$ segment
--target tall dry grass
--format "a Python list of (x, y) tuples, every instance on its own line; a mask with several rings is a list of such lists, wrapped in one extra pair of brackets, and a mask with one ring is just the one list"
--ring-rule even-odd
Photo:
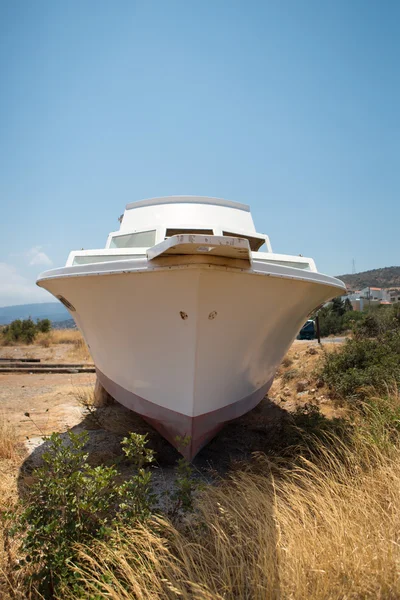
[(289, 600), (400, 599), (400, 451), (398, 426), (392, 418), (397, 412), (400, 396), (393, 394), (380, 406), (376, 398), (367, 411), (363, 406), (354, 417), (351, 440), (332, 435), (326, 440), (314, 441), (312, 457), (307, 460), (301, 452), (285, 465), (259, 455), (253, 470), (237, 472), (216, 486), (207, 488), (200, 497), (195, 516), (178, 529), (166, 519), (155, 519), (152, 523), (118, 533), (112, 544), (98, 543), (92, 548), (81, 548), (81, 564), (75, 567), (82, 579), (84, 595), (115, 600), (141, 599), (254, 600)]
[(62, 329), (58, 330), (56, 329), (51, 330), (52, 342), (54, 344), (74, 344), (78, 342), (83, 339), (81, 334), (79, 330), (75, 329)]
[(14, 427), (11, 423), (7, 418), (5, 414), (0, 414), (0, 459), (14, 459), (17, 454), (18, 441), (16, 431)]
[(79, 330), (73, 329), (64, 329), (62, 330), (52, 330), (47, 333), (39, 333), (36, 338), (35, 343), (46, 348), (60, 344), (65, 344), (70, 346), (68, 353), (68, 359), (72, 361), (79, 361), (86, 362), (91, 360), (91, 357), (89, 349), (84, 340)]
[(51, 331), (46, 333), (40, 332), (38, 333), (35, 339), (35, 344), (42, 346), (40, 347), (48, 348), (52, 345), (53, 341), (53, 336)]
[(91, 356), (90, 351), (84, 340), (82, 336), (80, 338), (76, 339), (73, 343), (71, 348), (68, 354), (69, 359), (78, 362), (84, 362), (91, 361)]
[(79, 330), (52, 330), (52, 338), (53, 344), (70, 344), (71, 348), (68, 354), (70, 360), (86, 362), (91, 360), (90, 351)]
[(12, 511), (16, 503), (18, 495), (17, 490), (17, 476), (22, 454), (15, 429), (4, 414), (0, 414), (0, 596), (2, 600), (21, 599), (26, 597), (23, 588), (23, 583), (19, 578), (15, 576), (15, 549), (10, 541), (8, 533), (8, 527), (4, 517), (7, 511)]

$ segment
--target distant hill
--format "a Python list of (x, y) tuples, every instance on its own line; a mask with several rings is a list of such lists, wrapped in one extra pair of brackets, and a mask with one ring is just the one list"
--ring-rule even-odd
[(385, 288), (392, 287), (400, 287), (400, 266), (394, 266), (376, 269), (354, 274), (338, 275), (337, 277), (343, 281), (354, 290), (359, 290), (366, 287), (381, 287)]
[(52, 322), (57, 323), (71, 320), (70, 315), (63, 305), (58, 302), (52, 302), (48, 303), (41, 303), (0, 307), (0, 325), (8, 324), (9, 323), (16, 319), (26, 319), (30, 317), (34, 320), (46, 318), (50, 319)]

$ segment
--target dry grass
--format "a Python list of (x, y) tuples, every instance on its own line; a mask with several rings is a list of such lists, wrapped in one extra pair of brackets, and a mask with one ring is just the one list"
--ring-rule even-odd
[[(373, 411), (367, 419), (359, 417), (350, 446), (336, 437), (318, 446), (312, 461), (299, 457), (282, 467), (277, 460), (272, 463), (264, 456), (258, 457), (255, 469), (235, 473), (219, 485), (206, 489), (198, 503), (196, 516), (179, 531), (168, 520), (158, 519), (149, 525), (119, 533), (113, 544), (98, 543), (93, 549), (81, 548), (82, 565), (77, 568), (85, 582), (87, 595), (97, 592), (99, 598), (148, 600), (152, 599), (243, 600), (291, 600), (394, 599), (400, 597), (400, 447), (389, 440), (392, 428), (380, 429), (383, 413)], [(390, 400), (392, 409), (400, 401), (398, 396)]]
[(74, 395), (78, 403), (84, 411), (85, 414), (90, 417), (92, 421), (96, 426), (101, 427), (102, 425), (97, 409), (98, 409), (98, 404), (96, 403), (95, 388), (91, 386), (89, 387), (79, 387), (74, 390)]
[(208, 492), (199, 505), (205, 527), (182, 534), (166, 521), (157, 523), (159, 534), (144, 526), (120, 536), (115, 546), (100, 545), (94, 553), (82, 551), (86, 562), (84, 577), (93, 591), (100, 586), (102, 597), (117, 599), (185, 598), (210, 599), (268, 599), (289, 598), (294, 600), (360, 598), (400, 598), (399, 566), (400, 562), (399, 538), (400, 534), (400, 468), (397, 463), (386, 464), (346, 485), (317, 470), (313, 473), (300, 471), (290, 480), (279, 483), (266, 477), (247, 474), (237, 475), (226, 485)]
[(74, 387), (74, 395), (79, 405), (84, 409), (90, 412), (96, 408), (94, 390), (94, 386), (90, 386), (86, 387)]
[(52, 343), (55, 344), (74, 344), (83, 339), (81, 334), (79, 330), (75, 329), (65, 329), (57, 330), (55, 329), (51, 331)]
[[(347, 482), (327, 474), (318, 469), (311, 470), (307, 467), (305, 472), (299, 470), (294, 479), (279, 487), (275, 513), (280, 539), (278, 550), (280, 561), (281, 588), (285, 597), (301, 600), (309, 598), (321, 599), (364, 598), (398, 598), (400, 594), (400, 547), (400, 469), (398, 463), (399, 455), (395, 462), (385, 460), (361, 476), (353, 475)], [(358, 465), (356, 460), (354, 465), (356, 471)]]
[(7, 525), (3, 518), (6, 511), (12, 510), (17, 500), (17, 488), (16, 481), (15, 466), (9, 463), (11, 461), (0, 460), (0, 597), (4, 600), (8, 600), (14, 598), (23, 598), (24, 594), (18, 595), (15, 582), (14, 573), (15, 558), (14, 553), (14, 548), (11, 546), (8, 534)]
[[(32, 348), (39, 346), (45, 348), (49, 348), (62, 344), (68, 345), (70, 348), (67, 354), (67, 360), (78, 362), (86, 362), (91, 361), (91, 357), (90, 352), (79, 330), (71, 329), (58, 330), (54, 329), (47, 333), (43, 333), (39, 332), (36, 336)], [(3, 337), (0, 331), (0, 346), (26, 346), (26, 342), (22, 341), (18, 342), (10, 342)]]
[(15, 564), (14, 547), (10, 542), (7, 531), (7, 526), (3, 518), (4, 513), (13, 509), (18, 498), (17, 483), (18, 470), (22, 456), (21, 448), (14, 428), (4, 415), (0, 415), (0, 596), (2, 600), (15, 599), (21, 599), (26, 597), (22, 589), (22, 581), (16, 579), (13, 566)]
[(41, 333), (38, 333), (35, 339), (35, 344), (42, 346), (40, 347), (48, 348), (52, 345), (53, 341), (53, 337), (52, 332), (44, 333), (39, 332)]
[(62, 330), (52, 330), (50, 334), (51, 338), (51, 345), (64, 344), (69, 344), (71, 348), (68, 354), (69, 360), (80, 362), (78, 361), (86, 362), (91, 360), (90, 352), (79, 330), (67, 329)]
[(4, 414), (0, 414), (0, 459), (12, 459), (16, 458), (18, 445), (17, 436), (15, 429)]
[(18, 343), (13, 341), (8, 340), (5, 336), (0, 333), (0, 346), (8, 347), (10, 346), (12, 347), (18, 345)]
[(91, 361), (91, 355), (89, 349), (81, 335), (80, 340), (79, 338), (74, 342), (70, 351), (68, 355), (70, 359), (79, 362), (84, 362)]

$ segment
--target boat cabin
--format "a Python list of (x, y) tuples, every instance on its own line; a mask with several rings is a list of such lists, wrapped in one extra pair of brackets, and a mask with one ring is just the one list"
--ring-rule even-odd
[(183, 234), (192, 234), (235, 237), (248, 240), (253, 257), (262, 261), (316, 271), (315, 265), (312, 259), (273, 254), (269, 238), (267, 235), (256, 232), (250, 209), (248, 205), (216, 198), (189, 196), (173, 196), (144, 200), (128, 204), (120, 220), (120, 227), (118, 231), (111, 232), (108, 237), (105, 250), (89, 250), (70, 253), (66, 266), (72, 266), (138, 258), (145, 258), (148, 249), (173, 236)]

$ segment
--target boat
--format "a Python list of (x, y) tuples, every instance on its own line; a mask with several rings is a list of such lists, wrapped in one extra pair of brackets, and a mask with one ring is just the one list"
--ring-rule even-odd
[(139, 414), (190, 460), (219, 432), (225, 423), (242, 415), (254, 408), (268, 392), (279, 364), (306, 320), (315, 309), (345, 291), (345, 285), (338, 279), (319, 273), (312, 258), (273, 253), (268, 235), (256, 232), (249, 206), (217, 198), (190, 196), (172, 196), (129, 203), (120, 219), (120, 229), (110, 233), (104, 249), (72, 251), (65, 266), (47, 271), (39, 276), (37, 284), (51, 293), (65, 305), (82, 333), (95, 363), (98, 381), (116, 401)]

